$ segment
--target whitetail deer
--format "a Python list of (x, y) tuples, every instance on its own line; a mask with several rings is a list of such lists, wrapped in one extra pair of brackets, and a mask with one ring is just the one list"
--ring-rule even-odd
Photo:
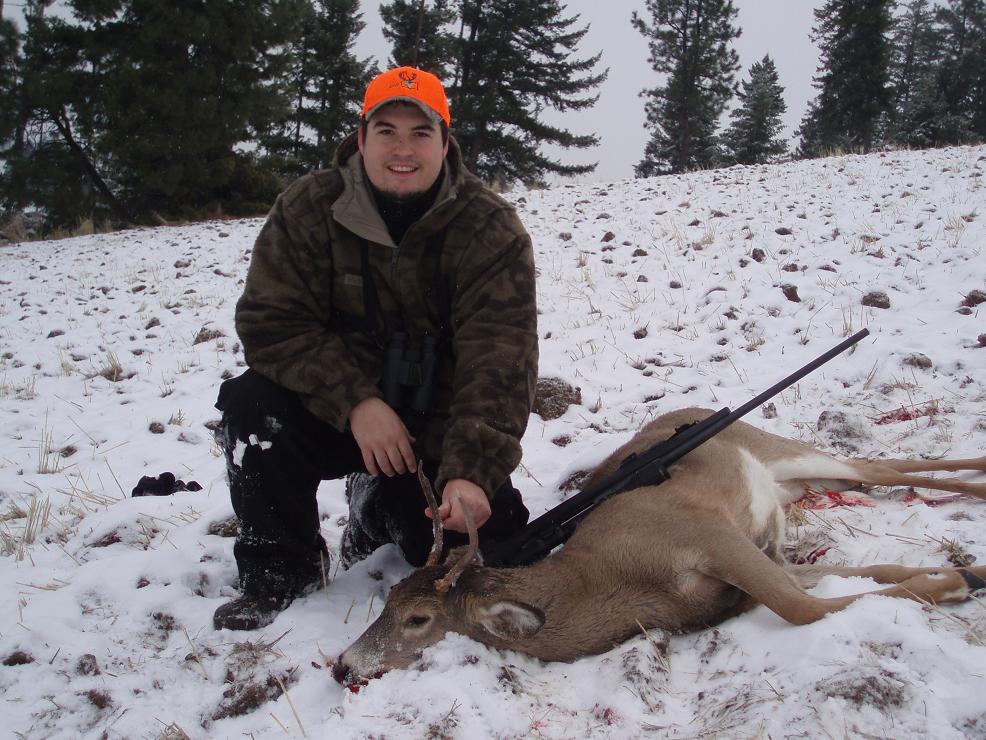
[[(381, 616), (340, 656), (333, 673), (340, 682), (364, 680), (390, 669), (406, 667), (426, 647), (455, 631), (497, 648), (518, 650), (548, 661), (567, 661), (608, 650), (647, 627), (680, 632), (712, 625), (761, 603), (787, 621), (799, 625), (813, 622), (867, 594), (821, 599), (803, 591), (824, 575), (861, 576), (894, 586), (869, 593), (936, 603), (958, 602), (986, 586), (986, 566), (962, 568), (912, 567), (891, 564), (856, 567), (783, 564), (784, 506), (803, 496), (806, 486), (845, 490), (855, 484), (913, 486), (969, 494), (986, 500), (986, 484), (910, 475), (917, 471), (986, 471), (986, 457), (961, 460), (837, 460), (809, 446), (737, 422), (676, 462), (666, 483), (631, 490), (605, 501), (581, 523), (565, 546), (537, 564), (518, 568), (490, 568), (477, 561), (478, 539), (472, 526), (469, 546), (453, 551), (445, 564), (437, 564), (442, 549), (440, 528), (428, 563), (393, 588)], [(658, 417), (601, 464), (586, 485), (614, 471), (622, 459), (672, 435), (677, 427), (707, 417), (712, 411), (688, 408)]]

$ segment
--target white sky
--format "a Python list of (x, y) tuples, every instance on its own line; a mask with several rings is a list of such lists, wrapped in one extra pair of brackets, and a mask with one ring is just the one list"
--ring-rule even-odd
[[(551, 152), (567, 163), (599, 161), (597, 171), (584, 180), (609, 180), (633, 176), (632, 167), (641, 157), (648, 135), (644, 127), (644, 100), (637, 95), (644, 88), (654, 86), (659, 80), (647, 63), (647, 41), (629, 24), (632, 11), (644, 12), (644, 0), (568, 0), (567, 9), (591, 27), (582, 44), (581, 55), (587, 56), (603, 50), (602, 66), (609, 66), (610, 73), (601, 90), (600, 100), (592, 110), (569, 114), (557, 120), (576, 133), (597, 133), (601, 139), (601, 145), (592, 151)], [(776, 63), (788, 108), (785, 120), (788, 136), (796, 128), (814, 92), (810, 82), (817, 63), (817, 50), (808, 37), (814, 19), (812, 10), (821, 4), (821, 0), (733, 0), (739, 14), (737, 22), (743, 33), (735, 43), (742, 66), (738, 79), (746, 79), (749, 66), (769, 53)], [(367, 25), (356, 46), (359, 56), (375, 56), (381, 65), (386, 63), (390, 49), (382, 34), (378, 0), (361, 3)], [(20, 18), (21, 6), (4, 3), (4, 16)]]

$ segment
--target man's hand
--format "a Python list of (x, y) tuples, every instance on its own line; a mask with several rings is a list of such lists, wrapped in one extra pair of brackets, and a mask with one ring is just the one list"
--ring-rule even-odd
[[(491, 517), (490, 502), (482, 488), (465, 479), (452, 479), (447, 482), (442, 494), (442, 503), (438, 511), (446, 529), (463, 533), (467, 532), (466, 521), (459, 501), (454, 500), (453, 492), (458, 492), (461, 497), (461, 505), (470, 507), (477, 530)], [(430, 508), (426, 508), (425, 512), (428, 517), (432, 517)]]
[(364, 400), (354, 406), (349, 415), (350, 428), (360, 450), (368, 472), (375, 477), (382, 473), (389, 477), (407, 472), (416, 472), (416, 458), (412, 446), (415, 440), (410, 434), (398, 415), (386, 402), (376, 396)]

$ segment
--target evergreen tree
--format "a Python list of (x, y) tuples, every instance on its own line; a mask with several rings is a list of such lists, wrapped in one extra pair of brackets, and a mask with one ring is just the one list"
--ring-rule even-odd
[(941, 35), (934, 23), (934, 10), (929, 0), (910, 0), (899, 17), (893, 19), (889, 81), (892, 96), (891, 107), (887, 112), (880, 136), (885, 140), (898, 145), (917, 147), (935, 146), (953, 137), (940, 84)]
[(645, 90), (647, 123), (652, 132), (641, 161), (635, 167), (636, 176), (641, 177), (711, 165), (718, 160), (717, 121), (735, 91), (735, 75), (740, 66), (737, 53), (728, 45), (742, 33), (734, 24), (737, 12), (730, 0), (645, 0), (649, 21), (633, 12), (632, 25), (649, 40), (649, 62), (655, 71), (666, 76), (664, 85)]
[(537, 183), (547, 174), (576, 175), (592, 172), (596, 165), (566, 165), (540, 152), (542, 146), (551, 144), (566, 148), (589, 148), (599, 143), (596, 135), (580, 135), (545, 122), (542, 114), (547, 107), (560, 112), (589, 109), (599, 99), (594, 91), (609, 72), (593, 73), (601, 53), (581, 60), (572, 56), (589, 27), (573, 28), (580, 16), (565, 17), (560, 0), (460, 0), (460, 35), (457, 42), (456, 64), (449, 90), (454, 133), (462, 149), (465, 165), (487, 181)]
[(18, 30), (14, 23), (6, 19), (0, 18), (0, 153), (5, 152), (15, 138), (17, 129), (17, 111), (19, 106), (17, 101), (20, 60), (20, 47)]
[(425, 0), (393, 0), (380, 6), (380, 14), (384, 22), (383, 34), (393, 47), (389, 66), (412, 66), (431, 72), (444, 81), (449, 76), (451, 61), (455, 56), (456, 35), (449, 30), (449, 26), (458, 16), (452, 0), (434, 0), (430, 3)]
[(785, 153), (788, 145), (780, 136), (783, 126), (781, 119), (787, 108), (783, 98), (783, 89), (779, 83), (777, 69), (768, 54), (763, 59), (751, 65), (749, 81), (742, 82), (742, 91), (738, 93), (742, 104), (731, 112), (732, 123), (724, 138), (732, 159), (741, 164), (754, 164), (766, 162)]
[(106, 75), (105, 127), (99, 144), (110, 156), (119, 194), (135, 217), (188, 215), (217, 207), (236, 212), (263, 211), (279, 190), (279, 182), (258, 170), (253, 157), (238, 150), (239, 146), (256, 140), (286, 108), (281, 78), (286, 63), (285, 44), (293, 35), (298, 12), (297, 0), (173, 0), (165, 4), (154, 0), (75, 0), (76, 8), (96, 19), (111, 40)]
[(942, 53), (941, 84), (947, 116), (953, 121), (959, 122), (955, 140), (980, 141), (986, 140), (986, 0), (948, 0), (947, 5), (937, 11), (937, 19), (942, 35)]
[(813, 83), (820, 93), (810, 106), (799, 130), (802, 139), (799, 153), (805, 156), (817, 156), (826, 150), (836, 148), (870, 151), (876, 142), (877, 121), (890, 105), (888, 78), (890, 51), (889, 37), (892, 0), (827, 0), (823, 7), (814, 11), (816, 21), (811, 38), (821, 49), (821, 63)]
[(5, 212), (33, 205), (42, 206), (47, 227), (72, 226), (87, 218), (123, 217), (124, 210), (106, 181), (96, 143), (102, 97), (101, 50), (94, 30), (59, 18), (44, 16), (49, 0), (29, 0), (26, 6), (23, 55), (12, 108), (14, 132), (5, 150), (6, 179), (0, 195)]
[(325, 168), (331, 161), (336, 145), (357, 127), (362, 94), (376, 70), (372, 59), (358, 60), (353, 52), (353, 46), (364, 26), (358, 0), (306, 0), (300, 34), (292, 44), (288, 91), (292, 99), (290, 114), (272, 127), (262, 140), (278, 171), (288, 176), (298, 176), (310, 170)]

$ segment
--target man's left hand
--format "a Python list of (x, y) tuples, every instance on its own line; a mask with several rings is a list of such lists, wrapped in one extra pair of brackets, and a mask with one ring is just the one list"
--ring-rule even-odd
[[(451, 479), (445, 485), (442, 495), (442, 503), (438, 510), (446, 529), (463, 533), (467, 532), (465, 517), (462, 510), (461, 506), (469, 506), (477, 529), (483, 525), (491, 516), (491, 508), (489, 500), (481, 487), (465, 479)], [(459, 492), (461, 499), (461, 505), (456, 501), (453, 492)], [(426, 507), (425, 513), (431, 519), (431, 509)]]

